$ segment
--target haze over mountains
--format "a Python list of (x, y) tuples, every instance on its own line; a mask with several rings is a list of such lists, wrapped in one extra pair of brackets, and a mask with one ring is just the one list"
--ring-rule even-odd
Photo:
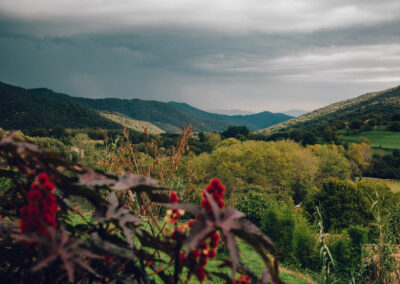
[(55, 124), (71, 128), (121, 128), (121, 125), (99, 114), (98, 111), (104, 111), (122, 114), (133, 119), (149, 122), (168, 132), (178, 132), (183, 124), (192, 124), (196, 131), (222, 131), (231, 125), (245, 126), (252, 130), (259, 130), (284, 121), (293, 117), (284, 114), (265, 111), (260, 113), (248, 115), (236, 115), (232, 116), (212, 113), (195, 108), (185, 103), (171, 102), (166, 103), (157, 101), (149, 101), (137, 99), (91, 99), (80, 97), (74, 97), (64, 94), (58, 93), (46, 88), (26, 89), (9, 85), (4, 83), (0, 83), (0, 97), (1, 103), (0, 126), (9, 129), (46, 128), (54, 126)]

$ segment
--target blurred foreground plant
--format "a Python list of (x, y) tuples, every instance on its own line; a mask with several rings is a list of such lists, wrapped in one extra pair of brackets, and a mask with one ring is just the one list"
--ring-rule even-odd
[[(90, 169), (67, 161), (56, 154), (42, 151), (35, 145), (14, 141), (12, 135), (0, 134), (0, 179), (7, 180), (7, 186), (0, 189), (0, 278), (6, 283), (64, 283), (77, 281), (81, 283), (101, 282), (126, 283), (153, 283), (158, 279), (166, 283), (186, 283), (194, 276), (201, 281), (219, 278), (229, 283), (282, 283), (279, 277), (278, 264), (271, 256), (276, 254), (273, 244), (256, 226), (242, 218), (243, 213), (231, 208), (225, 208), (222, 200), (224, 188), (216, 179), (204, 190), (202, 206), (180, 203), (177, 195), (167, 193), (171, 190), (151, 178), (134, 174), (118, 175)], [(241, 262), (236, 238), (244, 240), (262, 257), (266, 268), (263, 272), (253, 272)], [(207, 271), (207, 259), (216, 257), (215, 252), (220, 236), (226, 244), (230, 258), (220, 260), (220, 267), (231, 267), (231, 273)], [(141, 213), (149, 210), (154, 203), (168, 207), (166, 222), (158, 222), (158, 216), (150, 215), (153, 226), (149, 231), (147, 224), (142, 222)], [(141, 198), (145, 196), (149, 202), (143, 202), (136, 211), (124, 206), (117, 193), (125, 189)], [(29, 220), (35, 214), (41, 217), (35, 221), (46, 230), (19, 230), (17, 224)], [(79, 208), (73, 205), (77, 202), (91, 202), (95, 209), (88, 218)], [(180, 218), (188, 212), (196, 218), (183, 227)], [(54, 215), (43, 217), (51, 203)], [(38, 204), (46, 198), (54, 201), (45, 206)], [(38, 207), (29, 213), (24, 206)], [(40, 174), (46, 172), (46, 182)], [(82, 221), (73, 222), (78, 215)], [(46, 184), (51, 180), (54, 185)]]

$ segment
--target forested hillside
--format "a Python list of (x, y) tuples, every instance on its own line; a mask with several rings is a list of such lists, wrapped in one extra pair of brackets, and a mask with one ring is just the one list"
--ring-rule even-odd
[(79, 97), (73, 97), (63, 94), (57, 93), (45, 88), (28, 90), (30, 93), (46, 99), (67, 104), (78, 104), (96, 110), (120, 113), (137, 120), (146, 121), (154, 124), (167, 132), (179, 132), (183, 123), (186, 125), (192, 124), (196, 131), (222, 131), (231, 125), (242, 125), (247, 127), (251, 130), (258, 130), (289, 119), (292, 117), (283, 114), (266, 112), (250, 115), (240, 115), (234, 116), (222, 115), (206, 112), (186, 104), (173, 102), (167, 103), (156, 101), (149, 101), (137, 99), (119, 99), (115, 98), (97, 99), (91, 99)]
[(383, 120), (390, 120), (393, 114), (400, 111), (400, 86), (399, 86), (379, 92), (371, 92), (352, 99), (347, 100), (332, 104), (276, 125), (270, 127), (261, 131), (268, 134), (278, 131), (287, 130), (291, 128), (298, 128), (317, 129), (333, 123), (334, 121), (339, 120), (349, 124), (352, 121), (364, 118), (371, 114), (380, 116)]
[(113, 129), (124, 128), (119, 124), (114, 122), (102, 116), (95, 111), (89, 109), (77, 104), (66, 104), (45, 99), (45, 98), (33, 95), (25, 89), (5, 84), (0, 82), (0, 126), (6, 129), (22, 129), (45, 128), (52, 128), (58, 125), (67, 128), (104, 128)]

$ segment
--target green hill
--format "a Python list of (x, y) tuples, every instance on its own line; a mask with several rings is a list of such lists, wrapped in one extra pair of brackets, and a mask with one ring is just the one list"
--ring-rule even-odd
[(144, 132), (145, 128), (146, 128), (148, 133), (153, 134), (158, 134), (166, 132), (156, 126), (155, 125), (148, 122), (144, 121), (135, 120), (124, 115), (118, 113), (100, 112), (100, 114), (108, 119), (109, 119), (122, 125), (127, 128), (129, 128), (139, 132)]
[(393, 88), (378, 92), (373, 92), (365, 94), (355, 98), (335, 103), (281, 123), (275, 125), (260, 131), (269, 134), (274, 132), (287, 130), (291, 128), (307, 128), (308, 130), (321, 128), (319, 127), (330, 124), (336, 120), (340, 120), (348, 123), (356, 119), (360, 119), (365, 115), (376, 114), (381, 116), (385, 120), (389, 120), (393, 114), (400, 111), (400, 86), (398, 86)]
[(114, 122), (102, 116), (97, 112), (77, 104), (65, 104), (45, 99), (41, 97), (32, 95), (28, 90), (21, 88), (5, 84), (0, 82), (0, 127), (11, 130), (18, 129), (51, 128), (58, 125), (68, 128), (98, 128), (117, 129), (123, 127), (119, 124)]

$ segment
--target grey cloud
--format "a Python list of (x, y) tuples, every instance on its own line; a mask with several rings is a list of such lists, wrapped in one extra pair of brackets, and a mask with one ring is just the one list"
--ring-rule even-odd
[[(42, 0), (32, 11), (14, 4), (25, 2), (4, 0), (0, 4), (0, 80), (28, 87), (44, 86), (75, 95), (91, 97), (115, 97), (186, 101), (202, 108), (244, 108), (256, 111), (298, 108), (309, 109), (360, 94), (364, 92), (393, 86), (400, 83), (400, 1), (346, 1), (342, 0), (322, 1), (254, 1), (251, 5), (244, 1), (201, 2), (189, 1), (184, 5), (174, 1), (167, 1), (158, 7), (138, 0), (131, 8), (130, 1), (102, 2), (95, 7), (73, 1), (60, 1), (58, 6)], [(73, 10), (67, 7), (81, 7)]]

